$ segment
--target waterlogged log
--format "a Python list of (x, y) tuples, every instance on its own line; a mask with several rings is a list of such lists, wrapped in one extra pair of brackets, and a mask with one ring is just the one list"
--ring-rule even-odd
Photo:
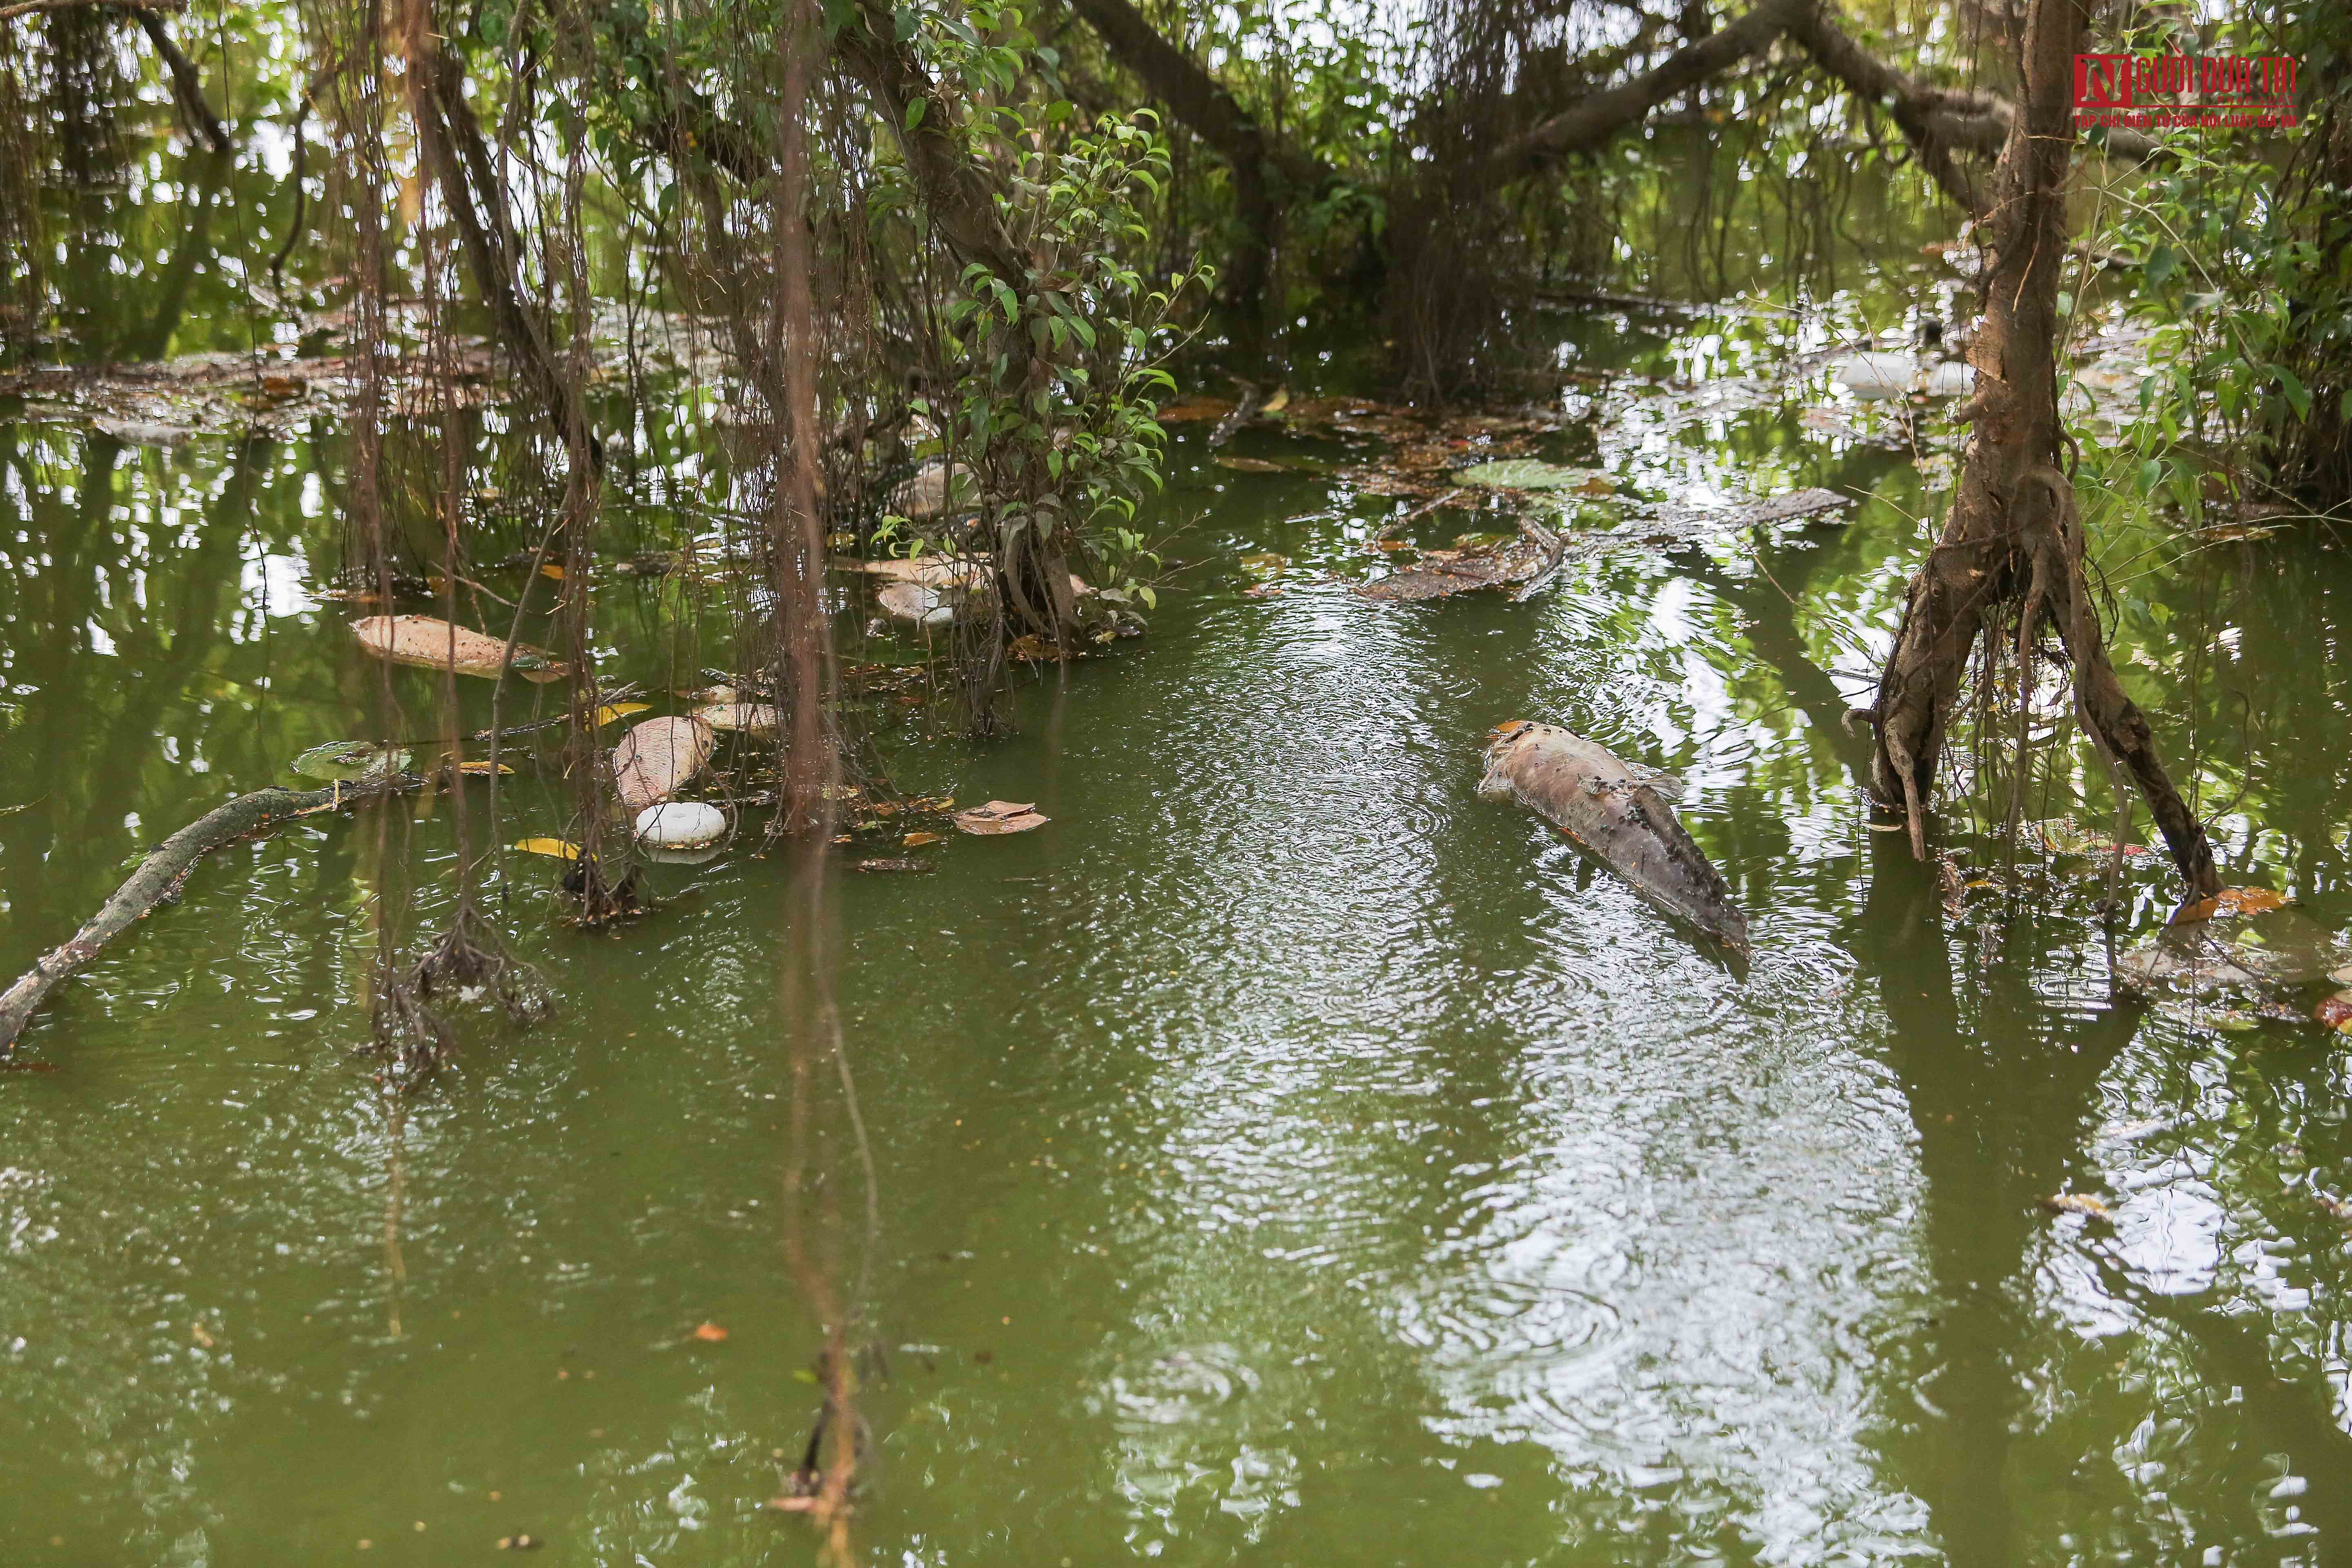
[(631, 729), (613, 752), (614, 780), (622, 803), (633, 813), (641, 813), (667, 799), (694, 778), (709, 762), (716, 746), (710, 726), (695, 718), (667, 717), (643, 721)]
[(212, 850), (270, 830), (295, 818), (344, 810), (385, 795), (419, 790), (425, 781), (415, 774), (381, 775), (305, 793), (272, 787), (236, 797), (175, 833), (147, 856), (107, 901), (69, 941), (47, 952), (0, 995), (0, 1061), (12, 1055), (18, 1037), (53, 987), (90, 963), (105, 945), (179, 891), (200, 859)]
[(1513, 798), (1547, 817), (1659, 908), (1700, 930), (1744, 957), (1750, 951), (1747, 919), (1724, 879), (1684, 829), (1652, 772), (1627, 763), (1596, 743), (1555, 726), (1514, 720), (1495, 729), (1479, 792), (1487, 798)]

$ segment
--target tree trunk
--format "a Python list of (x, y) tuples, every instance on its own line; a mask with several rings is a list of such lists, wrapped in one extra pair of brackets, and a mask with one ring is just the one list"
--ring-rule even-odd
[(2058, 467), (2063, 436), (2057, 411), (2057, 292), (2068, 243), (2064, 190), (2074, 133), (2071, 122), (2072, 59), (2084, 31), (2090, 0), (2034, 0), (2024, 31), (2025, 91), (1995, 173), (1991, 218), (1983, 226), (1985, 317), (1969, 353), (1978, 375), (1971, 435), (1954, 506), (1938, 542), (1914, 579), (1901, 628), (1882, 676), (1873, 713), (1876, 738), (1872, 772), (1875, 794), (1906, 812), (1914, 855), (1926, 858), (1924, 816), (1947, 736), (1949, 716), (1979, 637), (2019, 601), (2018, 650), (2028, 655), (2045, 616), (2054, 623), (2074, 668), (2076, 702), (2087, 731), (2130, 770), (2195, 899), (2211, 895), (2220, 885), (2203, 830), (2167, 778), (2144, 719), (2124, 692), (2106, 655), (2082, 566), (2084, 548), (2071, 481)]

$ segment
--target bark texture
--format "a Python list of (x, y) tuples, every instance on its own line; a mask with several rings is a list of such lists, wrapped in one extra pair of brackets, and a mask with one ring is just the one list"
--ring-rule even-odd
[(2127, 769), (2149, 806), (2194, 899), (2218, 891), (2219, 879), (2203, 830), (2168, 778), (2142, 715), (2124, 691), (2108, 659), (2083, 568), (2084, 544), (2071, 482), (2059, 466), (2063, 436), (2057, 411), (2057, 292), (2069, 244), (2064, 192), (2074, 133), (2071, 121), (2072, 58), (2086, 28), (2088, 0), (2034, 0), (2024, 31), (2025, 101), (2012, 121), (1994, 178), (1989, 216), (1979, 231), (1985, 251), (1985, 317), (1969, 352), (1977, 374), (1974, 424), (1953, 509), (1927, 561), (1914, 577), (1900, 632), (1883, 672), (1874, 709), (1873, 789), (1884, 801), (1906, 810), (1914, 856), (1926, 858), (1925, 815), (1948, 734), (1948, 719), (1978, 641), (2016, 606), (2021, 668), (2043, 625), (2053, 624), (2073, 666), (2077, 710), (2088, 733)]

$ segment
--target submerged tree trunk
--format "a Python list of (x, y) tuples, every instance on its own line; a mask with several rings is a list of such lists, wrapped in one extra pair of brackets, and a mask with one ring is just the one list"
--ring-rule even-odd
[[(1882, 799), (1906, 811), (1914, 856), (1926, 858), (1924, 816), (1948, 734), (1948, 718), (1978, 640), (2017, 602), (2021, 671), (2045, 619), (2053, 624), (2074, 666), (2076, 703), (2087, 732), (2132, 773), (2195, 899), (2218, 891), (2219, 880), (2203, 829), (2167, 777), (2143, 717), (2124, 691), (2108, 658), (2083, 568), (2084, 543), (2071, 481), (2059, 467), (2063, 435), (2057, 411), (2057, 292), (2068, 241), (2064, 190), (2074, 134), (2069, 110), (2073, 56), (2084, 34), (2089, 0), (2035, 0), (2025, 25), (2025, 90), (1995, 174), (1991, 217), (1984, 227), (1986, 312), (1969, 355), (1978, 374), (1970, 437), (1955, 504), (1938, 542), (1913, 581), (1901, 629), (1882, 675), (1874, 708), (1874, 787)], [(2021, 676), (2021, 702), (2031, 688)]]

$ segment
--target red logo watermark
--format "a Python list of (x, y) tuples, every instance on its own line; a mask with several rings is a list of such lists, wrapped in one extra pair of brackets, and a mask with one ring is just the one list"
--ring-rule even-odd
[(2107, 126), (2147, 130), (2187, 126), (2210, 128), (2294, 127), (2300, 123), (2295, 97), (2300, 61), (2294, 57), (2191, 56), (2175, 53), (2148, 55), (2083, 54), (2074, 55), (2074, 104), (2077, 127)]

